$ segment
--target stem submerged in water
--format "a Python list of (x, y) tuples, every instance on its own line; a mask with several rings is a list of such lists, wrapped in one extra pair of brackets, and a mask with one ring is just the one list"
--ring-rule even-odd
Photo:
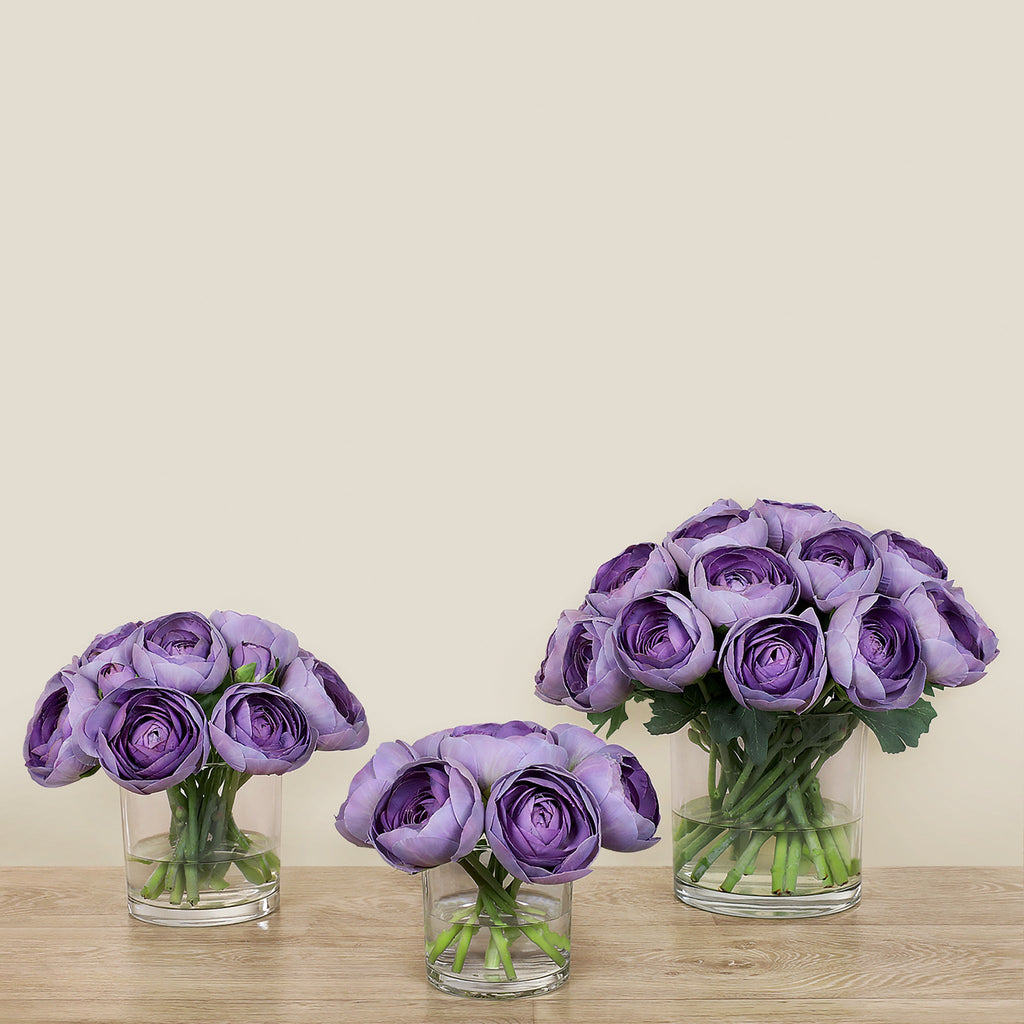
[(169, 859), (159, 861), (139, 893), (144, 900), (159, 900), (165, 893), (170, 904), (200, 906), (204, 892), (221, 892), (232, 885), (225, 877), (233, 865), (251, 884), (262, 885), (275, 880), (280, 864), (274, 851), (255, 852), (249, 835), (237, 826), (234, 816), (234, 804), (237, 791), (252, 777), (219, 763), (191, 776), (165, 791), (171, 813), (167, 837), (170, 853)]
[(521, 879), (509, 876), (501, 864), (489, 849), (479, 847), (458, 862), (476, 887), (476, 899), (474, 903), (461, 909), (453, 916), (451, 925), (429, 943), (426, 950), (428, 962), (434, 964), (447, 949), (455, 947), (452, 973), (463, 973), (474, 935), (482, 931), (487, 932), (487, 946), (482, 961), (484, 970), (498, 972), (509, 982), (518, 980), (512, 943), (523, 936), (557, 966), (562, 967), (568, 962), (569, 938), (552, 931), (542, 913), (520, 898)]
[[(853, 734), (858, 724), (852, 716), (782, 716), (762, 751), (759, 763), (748, 757), (742, 739), (713, 743), (707, 715), (700, 715), (689, 725), (688, 736), (708, 757), (708, 798), (681, 806), (673, 837), (675, 870), (679, 880), (699, 885), (706, 875), (723, 891), (731, 893), (746, 875), (770, 871), (770, 891), (778, 895), (793, 895), (803, 891), (844, 886), (859, 873), (859, 862), (851, 856), (848, 819), (836, 821), (835, 806), (822, 800), (819, 772)], [(812, 864), (816, 882), (801, 881), (801, 868), (809, 873)], [(769, 862), (762, 860), (759, 853), (771, 841)], [(708, 874), (718, 864), (720, 873)]]

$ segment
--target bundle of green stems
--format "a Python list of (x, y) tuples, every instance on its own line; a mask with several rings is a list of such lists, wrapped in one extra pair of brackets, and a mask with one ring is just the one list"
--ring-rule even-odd
[(842, 886), (859, 873), (859, 863), (850, 853), (845, 822), (837, 822), (822, 797), (818, 772), (852, 735), (858, 722), (850, 716), (836, 716), (827, 724), (811, 715), (806, 722), (783, 719), (768, 740), (767, 756), (755, 763), (738, 740), (714, 742), (706, 715), (698, 715), (689, 726), (688, 737), (708, 754), (708, 796), (697, 813), (682, 807), (674, 839), (675, 872), (688, 882), (697, 883), (728, 850), (730, 866), (719, 888), (731, 893), (745, 874), (752, 873), (762, 847), (774, 841), (771, 875), (773, 893), (784, 895), (795, 893), (802, 865), (810, 863), (822, 887)]
[(237, 792), (253, 776), (236, 771), (223, 763), (207, 767), (166, 790), (171, 813), (168, 841), (169, 856), (159, 861), (140, 893), (144, 899), (155, 900), (169, 892), (169, 903), (199, 905), (202, 892), (221, 891), (231, 886), (226, 875), (233, 866), (252, 884), (263, 884), (275, 880), (280, 867), (279, 857), (273, 851), (257, 849), (252, 836), (238, 828), (232, 813)]
[(503, 971), (506, 981), (516, 981), (517, 976), (510, 948), (513, 942), (522, 935), (528, 939), (558, 966), (564, 966), (567, 962), (570, 943), (569, 937), (556, 933), (544, 922), (542, 914), (517, 898), (523, 881), (509, 874), (485, 844), (479, 844), (473, 852), (458, 861), (477, 888), (476, 902), (453, 914), (452, 924), (427, 946), (427, 959), (433, 964), (449, 947), (456, 946), (451, 970), (455, 973), (462, 973), (473, 938), (483, 928), (488, 929), (488, 943), (484, 958), (483, 968)]

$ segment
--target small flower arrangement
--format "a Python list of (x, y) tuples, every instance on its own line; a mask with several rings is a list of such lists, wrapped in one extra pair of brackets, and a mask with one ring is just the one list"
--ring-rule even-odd
[(427, 965), (435, 964), (448, 950), (452, 973), (462, 973), (472, 939), (483, 929), (488, 935), (484, 966), (515, 982), (517, 969), (511, 944), (526, 941), (557, 966), (566, 965), (569, 949), (568, 936), (554, 932), (541, 913), (522, 907), (523, 885), (557, 886), (585, 876), (601, 847), (627, 853), (653, 846), (660, 817), (657, 798), (649, 776), (629, 750), (605, 742), (583, 727), (566, 724), (547, 729), (530, 722), (513, 721), (456, 727), (431, 734), (411, 744), (399, 741), (382, 744), (355, 777), (335, 822), (340, 835), (356, 845), (373, 847), (389, 865), (411, 874), (449, 864), (459, 864), (472, 895), (435, 935), (428, 934)]
[(316, 750), (348, 750), (365, 745), (369, 732), (363, 706), (331, 667), (299, 647), (295, 634), (267, 620), (231, 611), (215, 611), (209, 618), (197, 612), (172, 613), (144, 622), (131, 622), (99, 636), (48, 681), (30, 719), (24, 746), (24, 761), (33, 780), (46, 787), (64, 786), (102, 770), (125, 790), (141, 796), (166, 791), (171, 817), (169, 846), (142, 890), (148, 900), (168, 893), (170, 903), (198, 905), (201, 890), (225, 888), (223, 874), (232, 859), (251, 882), (261, 883), (277, 877), (277, 853), (253, 849), (251, 839), (235, 823), (231, 812), (237, 792), (253, 775), (279, 775), (303, 766)]
[[(708, 788), (701, 827), (682, 820), (676, 827), (676, 863), (693, 865), (694, 882), (730, 848), (735, 858), (720, 887), (728, 892), (751, 867), (759, 847), (775, 836), (774, 892), (790, 892), (798, 862), (807, 855), (824, 885), (843, 885), (859, 868), (843, 849), (844, 836), (827, 828), (829, 812), (820, 795), (818, 771), (861, 721), (874, 732), (883, 750), (894, 753), (916, 745), (936, 713), (929, 700), (941, 690), (975, 683), (998, 653), (996, 636), (949, 578), (946, 565), (930, 548), (894, 530), (869, 531), (816, 505), (760, 500), (748, 508), (722, 498), (670, 531), (661, 543), (635, 543), (599, 567), (580, 607), (561, 614), (536, 677), (536, 696), (586, 713), (594, 725), (613, 733), (626, 719), (630, 702), (648, 702), (652, 713), (646, 728), (655, 735), (683, 730), (710, 758)], [(803, 836), (803, 849), (786, 850), (791, 835)], [(840, 716), (852, 724), (825, 727)]]

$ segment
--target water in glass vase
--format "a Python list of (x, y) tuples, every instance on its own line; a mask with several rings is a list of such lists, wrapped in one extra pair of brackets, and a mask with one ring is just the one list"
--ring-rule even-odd
[(711, 809), (706, 797), (691, 801), (673, 813), (674, 877), (677, 898), (692, 906), (734, 916), (785, 917), (821, 916), (850, 908), (859, 900), (861, 884), (859, 852), (861, 821), (843, 806), (826, 800), (812, 829), (779, 824), (774, 827), (751, 827), (752, 823), (730, 821)]
[(269, 914), (278, 907), (281, 776), (246, 776), (223, 765), (209, 766), (165, 791), (142, 795), (122, 789), (121, 801), (129, 914), (154, 924), (181, 926), (217, 925), (251, 920)]
[[(514, 911), (498, 913), (496, 920), (480, 904), (479, 892), (475, 889), (435, 896), (425, 906), (425, 927), (428, 981), (440, 990), (463, 995), (499, 998), (538, 994), (558, 988), (568, 976), (571, 905), (564, 891), (572, 886), (559, 886), (524, 888), (518, 892)], [(551, 895), (539, 890), (552, 889)]]
[(183, 861), (169, 843), (167, 834), (149, 836), (136, 841), (125, 859), (130, 914), (152, 922), (176, 925), (230, 923), (264, 916), (277, 907), (280, 863), (271, 840), (258, 832), (243, 832), (249, 846), (244, 852), (234, 849), (206, 850), (196, 859)]

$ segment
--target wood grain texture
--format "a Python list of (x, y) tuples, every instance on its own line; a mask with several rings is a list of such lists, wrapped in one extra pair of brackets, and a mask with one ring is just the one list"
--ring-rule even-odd
[(208, 929), (167, 929), (129, 919), (119, 869), (1, 868), (0, 873), (0, 1019), (5, 1024), (141, 1024), (229, 1022), (233, 1024), (471, 1021), (612, 1024), (672, 1021), (777, 1024), (803, 1020), (876, 1024), (1020, 1024), (1024, 1019), (1024, 892), (1020, 869), (881, 868), (866, 874), (862, 905), (835, 917), (796, 922), (754, 921), (721, 917), (683, 907), (672, 897), (670, 872), (663, 868), (599, 868), (574, 888), (571, 980), (556, 994), (504, 1004), (444, 996), (426, 984), (423, 963), (421, 898), (418, 880), (377, 868), (285, 868), (280, 912), (260, 922)]

